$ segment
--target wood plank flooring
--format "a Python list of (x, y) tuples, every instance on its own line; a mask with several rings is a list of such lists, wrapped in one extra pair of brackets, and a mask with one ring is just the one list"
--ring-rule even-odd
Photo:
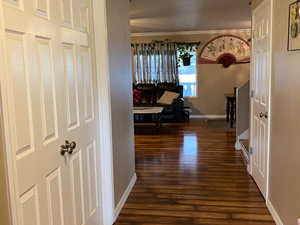
[(146, 128), (136, 127), (136, 168), (138, 180), (115, 225), (180, 225), (184, 224), (191, 225), (275, 225), (262, 197), (255, 183), (247, 173), (239, 152), (234, 151), (234, 130), (227, 129), (223, 121), (215, 122), (194, 119), (187, 123), (165, 125), (158, 133), (151, 126)]

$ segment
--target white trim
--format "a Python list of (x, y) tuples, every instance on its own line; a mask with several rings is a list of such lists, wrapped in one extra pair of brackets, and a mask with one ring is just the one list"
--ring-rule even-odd
[(235, 143), (235, 148), (237, 151), (242, 150), (242, 146), (239, 141), (239, 139), (237, 139)]
[(93, 8), (95, 48), (97, 81), (98, 93), (99, 117), (100, 131), (106, 131), (99, 133), (100, 143), (100, 165), (101, 179), (99, 179), (99, 187), (101, 187), (99, 199), (102, 208), (101, 219), (103, 225), (112, 225), (114, 221), (114, 209), (115, 205), (114, 192), (113, 158), (112, 131), (111, 102), (110, 81), (109, 76), (110, 72), (109, 67), (108, 34), (107, 27), (106, 0), (93, 0)]
[(244, 149), (246, 148), (242, 145), (242, 146), (241, 150), (247, 162), (247, 167), (249, 164), (249, 155), (247, 154), (249, 154), (247, 150), (248, 149)]
[(190, 115), (190, 118), (194, 118), (209, 119), (225, 119), (226, 117), (226, 115)]
[(237, 134), (236, 138), (235, 149), (238, 150), (240, 150), (242, 147), (241, 143), (240, 145), (240, 140), (245, 139), (249, 139), (249, 127), (248, 129), (243, 132), (243, 133), (238, 136)]
[(271, 125), (272, 119), (271, 121), (272, 113), (271, 111), (272, 107), (272, 74), (273, 68), (272, 70), (273, 60), (273, 34), (273, 14), (274, 0), (269, 0), (270, 2), (270, 6), (271, 10), (270, 15), (271, 18), (270, 23), (270, 34), (271, 32), (270, 39), (270, 63), (269, 67), (270, 71), (269, 86), (269, 98), (268, 117), (268, 125), (269, 123), (268, 130), (268, 140), (267, 147), (268, 145), (267, 154), (267, 178), (266, 195), (266, 199), (269, 199), (269, 195), (270, 187), (269, 188), (270, 182), (270, 164), (271, 144)]
[(139, 37), (156, 36), (169, 36), (184, 35), (188, 35), (207, 34), (212, 34), (221, 33), (219, 34), (226, 33), (250, 33), (251, 31), (251, 29), (224, 29), (222, 30), (207, 30), (193, 31), (189, 31), (171, 32), (155, 32), (137, 33), (133, 33), (132, 32), (131, 37)]
[(239, 139), (237, 139), (235, 145), (235, 150), (237, 151), (241, 151), (241, 152), (243, 159), (243, 160), (246, 164), (247, 170), (249, 174), (250, 172), (249, 173), (250, 168), (250, 164), (249, 159), (250, 157), (248, 152), (244, 147), (239, 141)]
[(267, 207), (269, 210), (276, 224), (277, 225), (284, 225), (284, 224), (281, 219), (279, 215), (273, 206), (270, 200), (268, 198), (266, 202)]
[(116, 221), (119, 215), (127, 200), (136, 182), (137, 178), (137, 176), (135, 172), (131, 179), (129, 184), (122, 196), (120, 200), (115, 209), (114, 214), (114, 221)]
[(249, 127), (248, 129), (243, 132), (243, 133), (238, 136), (240, 140), (241, 139), (249, 139)]

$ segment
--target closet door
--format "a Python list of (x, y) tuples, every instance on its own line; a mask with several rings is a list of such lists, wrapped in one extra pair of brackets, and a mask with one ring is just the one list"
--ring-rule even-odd
[(6, 119), (8, 126), (4, 129), (9, 132), (10, 142), (8, 146), (9, 162), (14, 169), (10, 172), (10, 178), (13, 182), (15, 195), (13, 201), (16, 210), (15, 225), (65, 225), (100, 224), (100, 214), (98, 201), (97, 175), (98, 167), (96, 159), (99, 153), (97, 104), (96, 81), (93, 63), (93, 43), (89, 33), (90, 23), (89, 12), (91, 3), (87, 0), (4, 0), (1, 3), (2, 24), (1, 31), (3, 71), (1, 75), (1, 86), (5, 87), (5, 94), (3, 99), (6, 105), (5, 110)]
[(253, 13), (253, 37), (252, 64), (251, 83), (253, 95), (251, 102), (252, 102), (252, 109), (251, 142), (251, 146), (253, 150), (253, 154), (251, 157), (252, 171), (252, 175), (261, 191), (266, 198), (268, 179), (268, 163), (269, 145), (270, 129), (269, 124), (270, 92), (271, 70), (271, 5), (269, 0), (265, 0)]

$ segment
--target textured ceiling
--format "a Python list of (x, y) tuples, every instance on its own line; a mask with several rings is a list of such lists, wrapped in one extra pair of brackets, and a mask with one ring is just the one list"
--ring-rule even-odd
[(130, 7), (130, 15), (131, 19), (130, 21), (132, 33), (151, 32), (170, 32), (208, 30), (231, 29), (245, 29), (251, 27), (251, 7), (249, 4), (249, 0), (131, 0)]

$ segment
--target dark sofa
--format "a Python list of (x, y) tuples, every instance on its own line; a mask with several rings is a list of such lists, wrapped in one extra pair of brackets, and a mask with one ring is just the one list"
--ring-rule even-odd
[[(142, 106), (146, 107), (149, 106), (153, 107), (156, 106), (160, 106), (164, 107), (163, 116), (164, 121), (172, 121), (177, 122), (184, 121), (188, 119), (185, 111), (184, 110), (183, 87), (183, 86), (177, 84), (171, 83), (160, 83), (158, 84), (141, 84), (133, 85), (133, 90), (137, 90), (141, 93), (141, 97), (138, 101), (134, 101), (134, 106)], [(166, 91), (179, 93), (178, 99), (174, 99), (173, 103), (169, 105), (161, 104), (157, 103), (160, 98), (164, 93)], [(143, 120), (151, 120), (151, 118), (143, 118)], [(143, 121), (135, 121), (138, 122), (145, 122)]]

